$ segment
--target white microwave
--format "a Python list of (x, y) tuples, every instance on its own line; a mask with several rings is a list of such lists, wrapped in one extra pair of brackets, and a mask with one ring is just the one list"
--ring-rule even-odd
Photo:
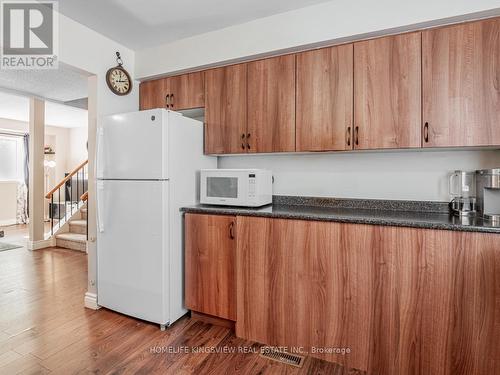
[(204, 204), (225, 205), (253, 207), (257, 207), (272, 203), (272, 172), (268, 170), (258, 169), (205, 169), (200, 171), (200, 203)]

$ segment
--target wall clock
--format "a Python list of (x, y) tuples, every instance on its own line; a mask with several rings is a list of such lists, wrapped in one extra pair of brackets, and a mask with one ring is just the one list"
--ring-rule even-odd
[(120, 56), (120, 52), (116, 52), (117, 58), (117, 66), (111, 68), (107, 71), (106, 76), (106, 81), (109, 88), (114, 94), (122, 96), (129, 94), (132, 88), (132, 82), (131, 78), (129, 74), (123, 67), (123, 62)]

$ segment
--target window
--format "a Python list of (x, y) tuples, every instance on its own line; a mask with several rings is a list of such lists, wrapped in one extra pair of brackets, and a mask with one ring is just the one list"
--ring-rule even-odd
[(18, 136), (0, 135), (0, 181), (10, 181), (15, 180), (20, 181), (24, 180), (24, 165), (23, 138)]

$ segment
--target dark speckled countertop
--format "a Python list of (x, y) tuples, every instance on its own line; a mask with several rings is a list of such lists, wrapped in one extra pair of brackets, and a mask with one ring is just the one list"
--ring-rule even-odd
[(493, 227), (479, 218), (465, 219), (450, 215), (447, 202), (405, 201), (349, 199), (302, 197), (274, 196), (272, 205), (256, 208), (204, 205), (189, 206), (181, 208), (181, 212), (212, 214), (267, 217), (276, 218), (339, 222), (350, 223), (408, 227), (462, 231), (494, 233), (500, 234), (500, 227)]

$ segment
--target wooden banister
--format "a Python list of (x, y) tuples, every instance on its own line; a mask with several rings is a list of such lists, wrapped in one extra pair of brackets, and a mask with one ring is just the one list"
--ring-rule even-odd
[(63, 185), (68, 181), (79, 171), (87, 164), (88, 164), (88, 160), (86, 160), (79, 165), (69, 174), (63, 179), (49, 192), (47, 194), (44, 198), (51, 199), (54, 193)]
[(80, 200), (83, 201), (87, 201), (88, 197), (88, 191), (85, 192), (85, 193), (81, 195)]

